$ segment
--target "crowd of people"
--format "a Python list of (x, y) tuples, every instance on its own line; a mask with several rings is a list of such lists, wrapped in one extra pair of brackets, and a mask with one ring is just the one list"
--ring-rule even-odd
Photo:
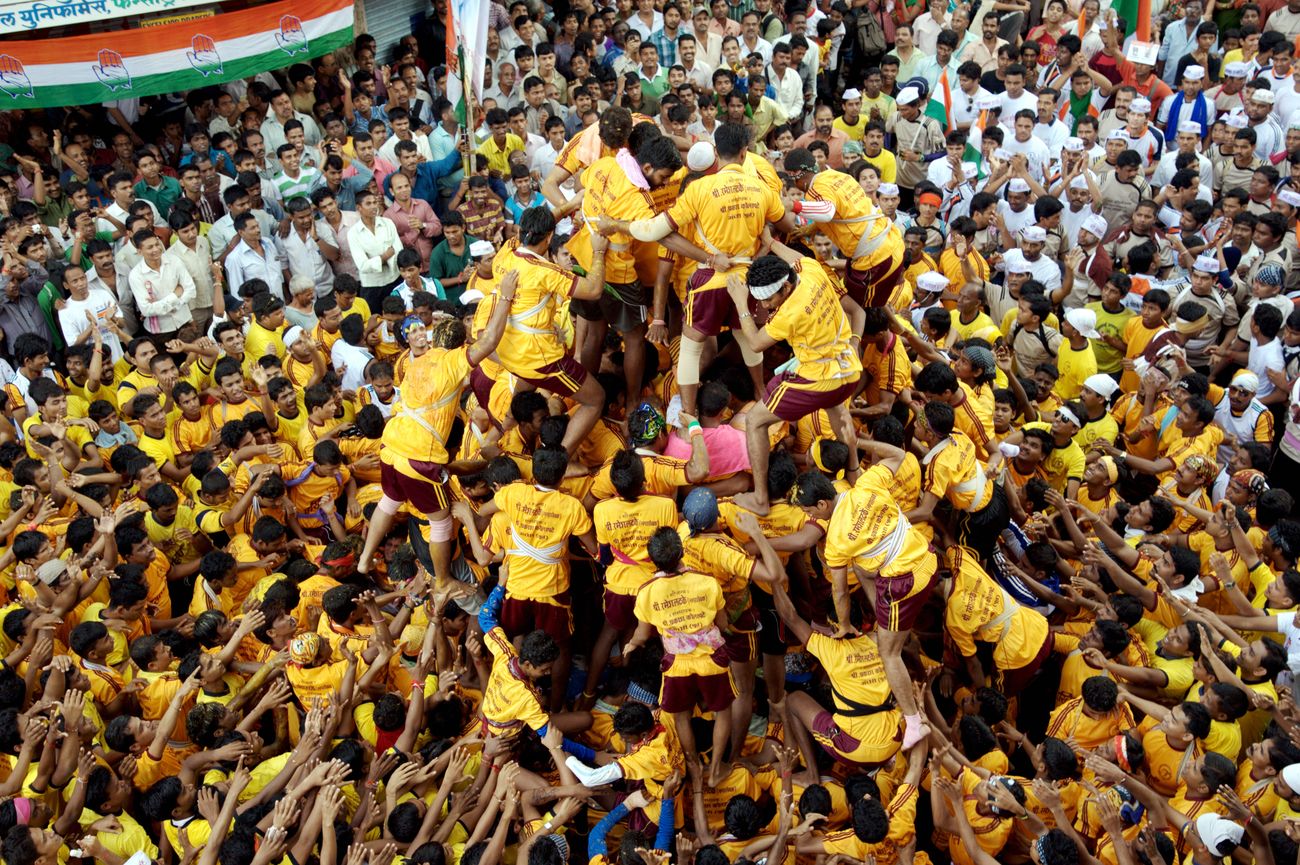
[(0, 593), (0, 857), (6, 865), (195, 865), (390, 865), (834, 863), (1104, 865), (1295, 865), (1300, 847), (1300, 520), (1300, 248), (1300, 1), (1174, 0), (1113, 7), (1097, 0), (786, 0), (491, 2), (483, 87), (471, 95), (468, 127), (448, 99), (446, 0), (433, 0), (423, 25), (391, 47), (360, 34), (350, 49), (197, 91), (0, 115)]

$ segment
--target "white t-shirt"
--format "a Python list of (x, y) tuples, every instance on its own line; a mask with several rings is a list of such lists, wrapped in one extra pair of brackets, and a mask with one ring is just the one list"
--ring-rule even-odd
[(342, 389), (355, 391), (365, 384), (365, 372), (369, 363), (375, 359), (367, 349), (351, 345), (342, 339), (338, 339), (334, 344), (331, 351), (331, 360), (336, 371), (346, 367), (342, 372)]
[(1276, 337), (1267, 344), (1262, 345), (1252, 336), (1250, 343), (1247, 368), (1259, 378), (1260, 386), (1255, 398), (1263, 399), (1272, 393), (1276, 388), (1268, 374), (1269, 369), (1280, 370), (1285, 368), (1285, 359), (1282, 352), (1282, 342), (1280, 337)]
[(103, 288), (91, 287), (87, 299), (79, 301), (71, 298), (66, 299), (64, 307), (57, 313), (62, 333), (67, 344), (72, 345), (89, 326), (86, 315), (88, 311), (97, 321), (103, 344), (110, 349), (113, 361), (122, 358), (123, 349), (118, 336), (106, 325), (111, 313), (116, 313), (117, 301), (109, 291)]
[(1031, 137), (1028, 141), (1022, 142), (1010, 135), (1002, 147), (1012, 154), (1025, 154), (1030, 172), (1039, 183), (1044, 183), (1048, 166), (1052, 158), (1051, 153), (1045, 143), (1036, 137)]
[(1019, 232), (1026, 227), (1035, 224), (1036, 220), (1034, 216), (1033, 207), (1028, 205), (1018, 213), (1012, 210), (1008, 202), (1004, 199), (999, 201), (998, 206), (1008, 231), (1014, 236), (1018, 236)]

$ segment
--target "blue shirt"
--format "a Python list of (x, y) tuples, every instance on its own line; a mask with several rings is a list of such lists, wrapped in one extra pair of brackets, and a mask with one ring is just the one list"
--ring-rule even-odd
[(514, 196), (509, 197), (506, 201), (505, 208), (512, 221), (517, 224), (520, 220), (524, 211), (530, 208), (546, 205), (546, 201), (539, 191), (534, 191), (532, 199), (526, 204), (520, 204)]
[(376, 119), (383, 121), (387, 132), (391, 135), (391, 129), (386, 111), (382, 105), (372, 105), (368, 117), (362, 117), (360, 111), (354, 111), (354, 120), (349, 126), (349, 131), (353, 136), (362, 133), (369, 133), (369, 124)]
[[(413, 181), (412, 196), (430, 202), (438, 200), (437, 185), (439, 180), (461, 166), (461, 154), (454, 150), (438, 161), (417, 163), (416, 176)], [(397, 172), (386, 176), (384, 183), (384, 193), (391, 201), (391, 179)]]
[[(358, 160), (352, 160), (351, 165), (357, 172), (354, 176), (341, 178), (339, 189), (332, 191), (340, 210), (356, 211), (356, 196), (365, 190), (373, 178), (373, 171)], [(312, 186), (312, 191), (328, 186), (324, 174), (320, 171)]]

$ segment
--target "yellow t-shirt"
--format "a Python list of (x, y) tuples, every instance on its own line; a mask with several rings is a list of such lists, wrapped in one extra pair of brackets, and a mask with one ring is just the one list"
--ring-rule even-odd
[[(449, 460), (446, 443), (459, 410), (458, 398), (471, 370), (466, 346), (450, 350), (435, 348), (412, 360), (402, 386), (400, 407), (395, 409), (383, 433), (381, 459), (404, 473), (419, 478), (425, 477), (409, 467), (409, 460), (446, 464)], [(404, 457), (402, 461), (389, 461), (396, 456)]]
[[(601, 215), (629, 222), (651, 218), (655, 212), (650, 190), (634, 186), (614, 156), (600, 158), (582, 173), (583, 198), (582, 209), (586, 226), (594, 226)], [(633, 238), (629, 234), (618, 233), (610, 236), (608, 250), (605, 256), (605, 276), (607, 282), (617, 285), (636, 282), (636, 260), (631, 249)], [(590, 228), (575, 231), (567, 246), (575, 262), (585, 270), (590, 270), (593, 259)]]
[(900, 725), (902, 716), (896, 707), (866, 715), (856, 714), (862, 706), (875, 707), (887, 704), (892, 695), (878, 648), (873, 637), (869, 635), (837, 640), (815, 632), (809, 638), (806, 650), (820, 661), (831, 682), (835, 724), (842, 731), (857, 739), (859, 744), (857, 748), (840, 756), (853, 761), (871, 763), (882, 762), (898, 750), (901, 743)]
[(518, 668), (517, 655), (512, 644), (502, 629), (498, 627), (486, 633), (484, 641), (493, 656), (493, 663), (480, 708), (489, 730), (495, 736), (503, 737), (515, 734), (525, 725), (537, 731), (549, 723), (549, 716), (542, 707), (540, 693)]
[(1048, 622), (1043, 615), (1018, 603), (985, 572), (971, 550), (961, 547), (951, 547), (945, 552), (953, 574), (952, 592), (946, 605), (945, 626), (956, 647), (963, 657), (975, 656), (977, 640), (992, 644), (994, 665), (1000, 670), (1016, 670), (1025, 667), (1035, 660), (1049, 636)]
[(1053, 391), (1064, 400), (1068, 400), (1077, 398), (1086, 379), (1097, 373), (1098, 368), (1091, 342), (1086, 343), (1083, 349), (1074, 350), (1066, 339), (1062, 341), (1058, 349), (1057, 364), (1060, 374)]
[(839, 292), (821, 267), (812, 259), (801, 260), (795, 289), (766, 323), (765, 332), (774, 339), (788, 342), (798, 362), (797, 375), (817, 384), (811, 387), (800, 384), (801, 388), (817, 390), (833, 390), (859, 378), (863, 368), (857, 352), (850, 342), (851, 330), (847, 316), (840, 305)]
[(992, 498), (993, 481), (987, 477), (979, 484), (980, 468), (975, 446), (969, 437), (955, 429), (949, 437), (937, 445), (922, 459), (924, 491), (934, 495), (941, 500), (946, 499), (958, 510), (977, 511), (986, 506)]
[(571, 537), (582, 535), (592, 530), (591, 519), (578, 500), (566, 494), (519, 482), (505, 486), (495, 493), (495, 503), (510, 522), (511, 540), (506, 552), (509, 564), (509, 579), (507, 585), (507, 597), (554, 603), (557, 595), (569, 589), (568, 541)]
[(631, 502), (616, 497), (602, 501), (595, 506), (592, 516), (598, 544), (610, 546), (614, 560), (606, 571), (606, 586), (609, 591), (625, 595), (635, 594), (642, 584), (653, 578), (656, 569), (649, 560), (647, 545), (651, 536), (661, 527), (671, 527), (677, 525), (677, 511), (674, 500), (660, 496), (643, 495)]
[[(665, 651), (673, 655), (671, 666), (663, 672), (665, 677), (694, 675), (714, 675), (726, 672), (726, 667), (718, 664), (713, 657), (722, 638), (715, 624), (717, 613), (725, 604), (721, 588), (716, 580), (707, 575), (686, 571), (678, 574), (661, 576), (642, 586), (637, 594), (634, 609), (638, 619), (656, 628), (665, 642)], [(717, 638), (715, 646), (698, 638), (711, 633)]]
[(777, 193), (763, 180), (749, 173), (741, 166), (733, 163), (725, 166), (715, 174), (704, 177), (687, 186), (667, 213), (669, 223), (674, 229), (694, 225), (707, 250), (711, 244), (733, 259), (733, 267), (725, 273), (718, 273), (704, 285), (694, 290), (716, 290), (725, 286), (725, 276), (730, 273), (741, 273), (749, 266), (736, 259), (753, 258), (759, 247), (760, 239), (766, 224), (781, 220), (785, 209)]

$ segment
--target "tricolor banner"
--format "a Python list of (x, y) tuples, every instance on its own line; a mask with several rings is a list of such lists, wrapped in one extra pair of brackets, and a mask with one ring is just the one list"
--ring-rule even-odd
[(235, 12), (155, 27), (65, 38), (0, 42), (0, 110), (80, 105), (187, 90), (249, 76), (313, 58), (352, 42), (353, 0), (282, 0)]
[(448, 0), (446, 25), (447, 33), (447, 98), (455, 110), (460, 123), (465, 124), (467, 117), (466, 88), (481, 98), (487, 57), (486, 48), (490, 14), (489, 3), (484, 0)]

